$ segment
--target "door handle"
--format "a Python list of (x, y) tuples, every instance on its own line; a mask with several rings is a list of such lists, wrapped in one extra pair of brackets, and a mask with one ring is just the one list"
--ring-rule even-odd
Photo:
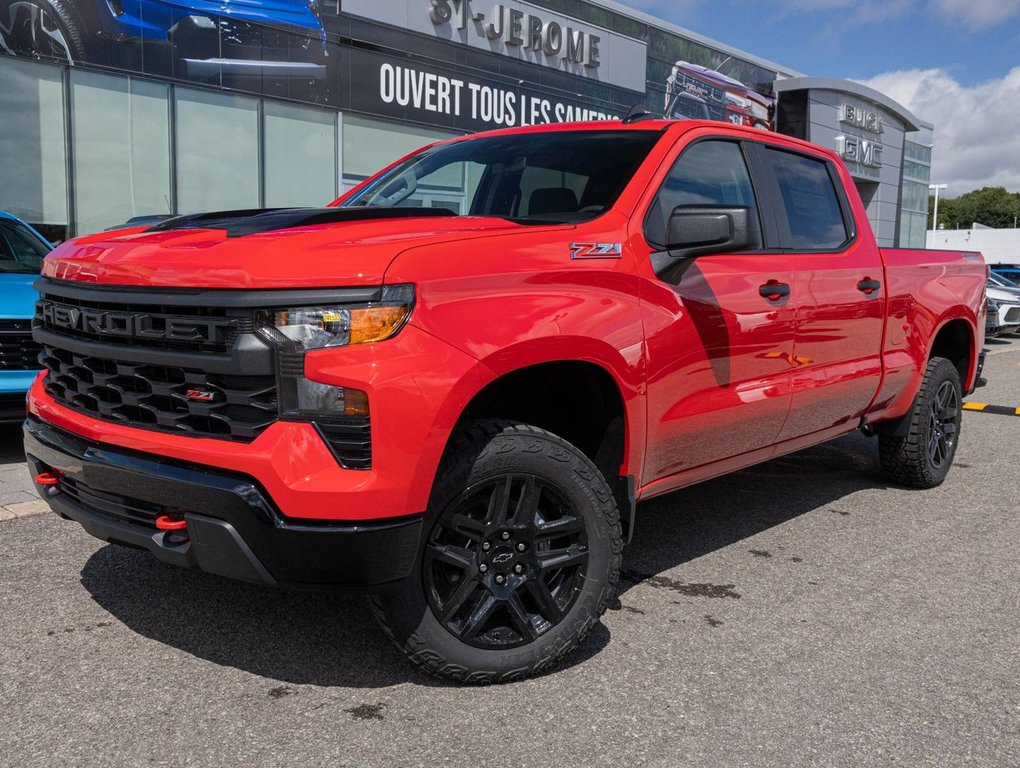
[(775, 280), (769, 280), (767, 283), (760, 286), (759, 291), (760, 295), (772, 302), (776, 302), (789, 295), (790, 291), (790, 286), (784, 283), (780, 283)]
[(858, 289), (867, 295), (870, 295), (881, 288), (881, 283), (868, 277), (867, 277), (859, 281), (857, 285)]

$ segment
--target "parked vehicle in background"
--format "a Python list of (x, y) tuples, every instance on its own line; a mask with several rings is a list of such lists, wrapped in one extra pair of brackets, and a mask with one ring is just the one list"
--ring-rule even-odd
[(29, 225), (7, 212), (0, 211), (0, 422), (22, 421), (26, 415), (25, 395), (40, 367), (38, 360), (39, 345), (33, 341), (31, 327), (37, 295), (32, 283), (38, 278), (44, 256), (52, 250), (52, 245)]
[(774, 102), (741, 82), (718, 71), (683, 61), (677, 61), (666, 83), (666, 93), (664, 105), (664, 116), (669, 119), (711, 119), (754, 128), (768, 129), (772, 128), (772, 111)]
[(986, 322), (986, 336), (993, 337), (1020, 332), (1020, 289), (999, 286), (998, 282), (989, 278), (986, 288), (988, 307), (988, 316)]
[(1020, 265), (1016, 264), (996, 264), (990, 266), (991, 273), (997, 277), (1009, 281), (1012, 287), (1020, 286)]
[[(638, 119), (629, 121), (536, 126), (461, 137), (424, 148), (374, 176), (327, 207), (199, 214), (65, 242), (45, 262), (35, 329), (46, 371), (31, 388), (24, 445), (41, 498), (100, 539), (146, 549), (166, 562), (269, 585), (365, 589), (384, 632), (417, 664), (435, 675), (476, 683), (512, 680), (548, 669), (580, 642), (614, 598), (624, 543), (634, 528), (636, 502), (859, 430), (877, 437), (881, 465), (892, 482), (929, 489), (946, 479), (958, 444), (963, 398), (981, 372), (986, 268), (978, 253), (879, 248), (852, 178), (835, 152), (785, 136), (719, 122)], [(423, 191), (457, 188), (465, 212), (419, 207)]]
[(1020, 285), (994, 270), (989, 273), (988, 279), (989, 283), (989, 287), (999, 288), (1004, 289), (1010, 292), (1015, 292), (1020, 296)]

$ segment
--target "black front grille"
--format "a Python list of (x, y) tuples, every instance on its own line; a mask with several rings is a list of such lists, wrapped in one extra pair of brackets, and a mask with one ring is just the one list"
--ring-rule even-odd
[(32, 340), (31, 325), (31, 320), (0, 320), (0, 370), (37, 370), (40, 366), (38, 360), (40, 346)]
[(1020, 322), (1020, 307), (1013, 307), (1007, 310), (1004, 322), (1009, 323), (1013, 323)]
[(61, 404), (90, 416), (132, 426), (182, 434), (250, 441), (274, 421), (278, 412), (275, 376), (245, 376), (209, 373), (202, 370), (122, 361), (76, 353), (44, 345), (42, 361), (48, 373), (44, 381), (46, 392)]
[(169, 510), (163, 506), (144, 501), (93, 489), (81, 481), (62, 474), (58, 486), (60, 491), (89, 511), (125, 522), (156, 530), (155, 519), (171, 511), (175, 516), (180, 516), (180, 511), (175, 509)]

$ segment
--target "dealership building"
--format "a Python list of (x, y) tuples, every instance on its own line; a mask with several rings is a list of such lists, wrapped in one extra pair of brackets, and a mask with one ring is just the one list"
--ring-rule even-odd
[[(538, 123), (619, 118), (637, 109), (671, 117), (701, 117), (776, 130), (832, 148), (841, 155), (855, 180), (881, 246), (924, 247), (933, 128), (882, 93), (850, 81), (811, 77), (608, 0), (506, 0), (299, 0), (238, 4), (177, 0), (27, 0), (0, 21), (0, 205), (59, 239), (109, 227), (141, 215), (324, 204), (394, 159), (427, 142), (480, 130)], [(448, 186), (418, 190), (414, 204), (464, 209), (463, 190), (453, 179)]]

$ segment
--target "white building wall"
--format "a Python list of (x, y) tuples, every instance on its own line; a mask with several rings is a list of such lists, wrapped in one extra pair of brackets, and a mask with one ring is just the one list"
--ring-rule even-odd
[(978, 228), (970, 229), (928, 231), (926, 243), (929, 249), (981, 251), (987, 264), (1020, 264), (1020, 228), (1008, 229), (996, 229)]

